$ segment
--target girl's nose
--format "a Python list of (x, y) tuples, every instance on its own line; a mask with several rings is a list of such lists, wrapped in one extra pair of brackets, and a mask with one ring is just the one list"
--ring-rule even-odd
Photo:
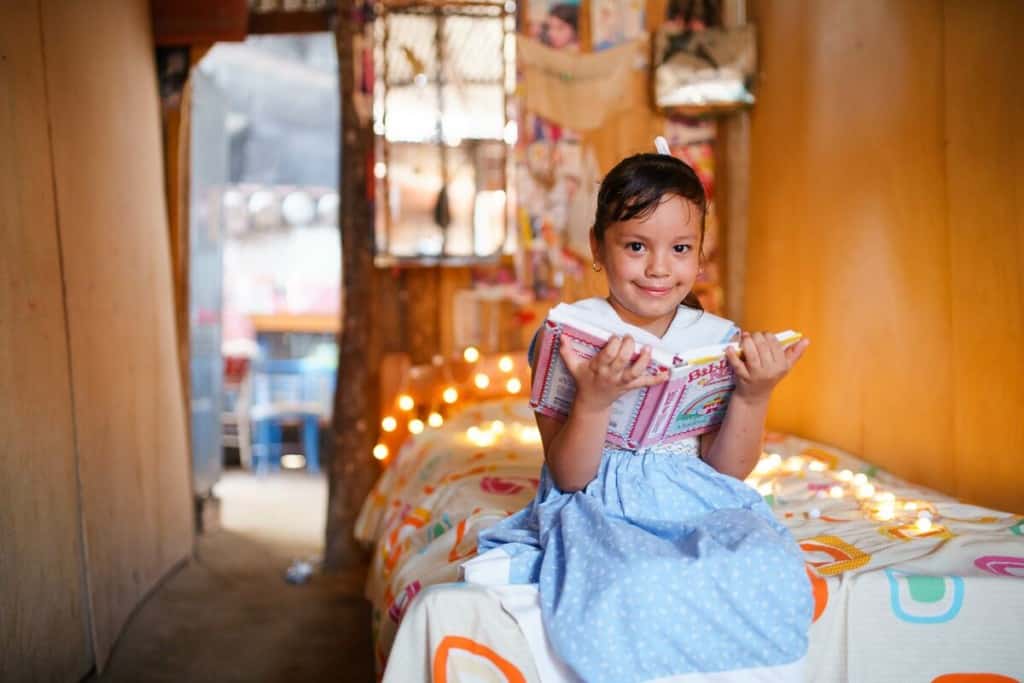
[(669, 274), (669, 270), (666, 256), (655, 252), (652, 252), (646, 265), (645, 271), (645, 275), (652, 278), (665, 277)]

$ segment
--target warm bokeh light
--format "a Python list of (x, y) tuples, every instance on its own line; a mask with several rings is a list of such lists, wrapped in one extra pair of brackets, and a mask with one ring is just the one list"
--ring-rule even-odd
[(787, 458), (784, 463), (784, 469), (789, 472), (798, 472), (802, 470), (805, 464), (804, 458), (798, 455), (794, 455)]
[(424, 429), (424, 424), (422, 420), (418, 419), (411, 419), (408, 424), (408, 429), (410, 433), (415, 434), (420, 434)]
[(521, 428), (518, 433), (519, 438), (523, 443), (530, 444), (537, 444), (541, 442), (541, 438), (539, 430), (535, 425)]
[(505, 433), (505, 424), (500, 420), (493, 420), (490, 425), (490, 431), (495, 434), (499, 435)]
[(833, 485), (829, 490), (829, 495), (834, 498), (840, 498), (844, 496), (844, 491), (842, 487), (838, 485)]
[(383, 460), (387, 458), (389, 454), (389, 448), (384, 444), (379, 443), (374, 446), (372, 453), (374, 457), (379, 460)]
[(398, 404), (400, 409), (407, 412), (412, 410), (415, 404), (414, 399), (410, 396), (406, 394), (403, 394), (398, 397)]
[(520, 392), (522, 388), (522, 382), (517, 378), (513, 377), (507, 381), (506, 386), (507, 391), (511, 394), (516, 394)]
[(851, 471), (847, 469), (843, 469), (837, 474), (837, 478), (842, 481), (847, 482), (851, 481), (854, 475)]
[(485, 389), (489, 386), (490, 382), (490, 378), (487, 374), (483, 373), (477, 373), (474, 378), (474, 383), (477, 388), (481, 389)]
[(435, 428), (442, 426), (444, 421), (441, 414), (436, 412), (432, 412), (428, 417), (427, 422), (430, 427)]
[(926, 532), (932, 529), (932, 520), (927, 517), (919, 517), (916, 521), (915, 525), (917, 530), (920, 532)]
[(445, 403), (452, 404), (456, 402), (458, 398), (458, 391), (453, 387), (448, 387), (443, 391), (442, 398)]
[(502, 356), (499, 360), (498, 365), (499, 369), (504, 373), (508, 373), (512, 371), (514, 367), (514, 364), (510, 356)]
[(480, 353), (479, 350), (472, 346), (470, 346), (465, 349), (463, 353), (463, 357), (467, 362), (474, 363), (478, 361), (480, 357)]
[(856, 496), (859, 498), (869, 498), (875, 495), (875, 488), (871, 483), (866, 483), (859, 486), (856, 491)]
[(493, 445), (496, 440), (496, 436), (491, 430), (483, 430), (476, 426), (470, 426), (466, 433), (468, 439), (475, 445), (479, 447), (483, 447)]
[(393, 432), (397, 427), (397, 420), (391, 416), (387, 416), (382, 419), (381, 428), (386, 432)]

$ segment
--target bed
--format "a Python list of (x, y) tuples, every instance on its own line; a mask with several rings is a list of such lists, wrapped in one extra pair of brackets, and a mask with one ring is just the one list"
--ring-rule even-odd
[[(837, 448), (785, 434), (768, 434), (764, 455), (747, 482), (762, 494), (801, 544), (816, 603), (805, 672), (807, 681), (1020, 682), (1024, 677), (1024, 522), (1023, 516), (965, 504), (895, 477)], [(395, 453), (361, 509), (356, 536), (375, 547), (366, 592), (373, 605), (372, 625), (378, 674), (388, 683), (464, 681), (546, 681), (545, 667), (536, 665), (528, 643), (539, 636), (510, 617), (509, 603), (518, 599), (515, 586), (500, 596), (493, 589), (460, 582), (459, 565), (475, 554), (477, 533), (527, 504), (536, 490), (543, 451), (527, 399), (516, 395), (473, 404), (452, 415), (441, 427), (413, 435)]]

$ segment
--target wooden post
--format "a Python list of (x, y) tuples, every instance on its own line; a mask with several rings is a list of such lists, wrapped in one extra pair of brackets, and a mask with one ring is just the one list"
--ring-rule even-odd
[(328, 456), (328, 503), (324, 563), (327, 572), (351, 568), (365, 561), (365, 552), (354, 536), (354, 525), (362, 503), (379, 472), (371, 451), (379, 435), (379, 377), (380, 351), (374, 303), (377, 295), (376, 270), (374, 266), (373, 219), (367, 177), (373, 142), (370, 124), (359, 120), (354, 99), (359, 84), (355, 83), (356, 37), (364, 28), (359, 0), (339, 0), (336, 33), (341, 104), (340, 228), (341, 232), (343, 285), (342, 328), (339, 347), (338, 378)]

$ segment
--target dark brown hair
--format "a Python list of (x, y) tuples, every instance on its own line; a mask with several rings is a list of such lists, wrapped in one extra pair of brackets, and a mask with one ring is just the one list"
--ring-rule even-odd
[[(690, 203), (700, 212), (700, 232), (701, 248), (699, 252), (701, 259), (707, 208), (707, 197), (702, 183), (692, 168), (681, 160), (665, 154), (644, 153), (628, 157), (619, 162), (605, 177), (598, 192), (597, 207), (593, 229), (597, 243), (603, 244), (605, 230), (614, 223), (647, 217), (660, 205), (667, 195), (675, 195)], [(692, 308), (704, 310), (695, 294), (691, 290), (681, 303)]]

